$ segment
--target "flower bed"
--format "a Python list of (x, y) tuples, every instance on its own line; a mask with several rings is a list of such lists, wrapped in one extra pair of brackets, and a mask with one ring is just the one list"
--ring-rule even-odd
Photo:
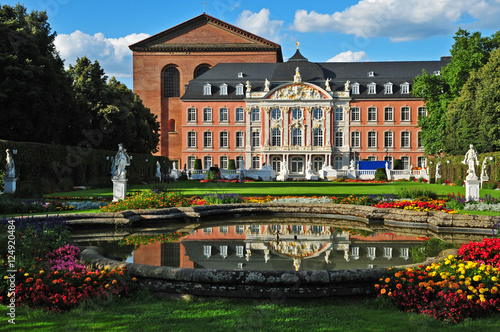
[[(498, 267), (500, 260), (499, 252), (500, 242), (498, 238), (491, 240), (485, 240), (481, 243), (471, 243), (460, 248), (458, 257), (450, 255), (445, 259), (425, 267), (421, 265), (416, 268), (399, 269), (388, 269), (387, 275), (380, 279), (380, 284), (376, 284), (375, 287), (381, 297), (388, 297), (395, 306), (406, 311), (424, 314), (437, 319), (454, 323), (463, 321), (467, 319), (480, 317), (492, 312), (500, 312), (500, 304), (499, 287), (500, 273)], [(477, 261), (477, 257), (483, 260)]]
[(173, 193), (168, 193), (156, 191), (140, 191), (117, 202), (111, 203), (99, 210), (103, 212), (116, 212), (135, 209), (154, 209), (175, 207), (184, 206), (190, 206), (190, 200), (181, 194), (175, 192)]
[(408, 210), (422, 211), (426, 212), (433, 211), (438, 211), (445, 212), (451, 214), (456, 214), (457, 212), (452, 209), (446, 208), (446, 202), (443, 200), (437, 200), (427, 201), (415, 200), (411, 201), (405, 200), (404, 201), (382, 202), (372, 205), (373, 206), (379, 208), (394, 208)]

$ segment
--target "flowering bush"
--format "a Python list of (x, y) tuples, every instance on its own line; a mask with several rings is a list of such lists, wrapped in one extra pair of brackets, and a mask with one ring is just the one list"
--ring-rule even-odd
[(379, 208), (395, 208), (407, 210), (424, 211), (424, 212), (435, 211), (439, 211), (448, 213), (453, 214), (458, 213), (450, 209), (446, 208), (446, 202), (443, 200), (438, 200), (426, 201), (416, 200), (412, 201), (404, 200), (405, 201), (385, 202), (380, 202), (371, 206)]
[(127, 197), (123, 200), (119, 200), (118, 202), (111, 203), (99, 210), (103, 212), (116, 212), (133, 209), (154, 209), (175, 207), (184, 206), (189, 206), (189, 199), (185, 197), (181, 194), (176, 192), (172, 193), (167, 193), (156, 191), (140, 191), (142, 192), (137, 192), (133, 195)]
[(241, 203), (243, 202), (243, 198), (241, 195), (237, 194), (225, 194), (217, 193), (217, 192), (214, 194), (206, 194), (204, 197), (205, 202), (209, 204), (224, 204)]
[(459, 250), (459, 255), (462, 256), (464, 261), (473, 261), (478, 262), (482, 264), (488, 264), (500, 268), (500, 238), (495, 238), (489, 239), (485, 238), (482, 242), (471, 242), (467, 244), (462, 245)]
[(80, 254), (80, 248), (68, 244), (48, 253), (46, 256), (47, 261), (46, 262), (47, 268), (52, 271), (57, 270), (65, 270), (69, 271), (78, 270), (86, 270), (85, 266), (77, 260)]
[(479, 317), (489, 312), (500, 310), (499, 283), (500, 273), (498, 268), (490, 265), (486, 265), (471, 261), (465, 262), (450, 254), (446, 259), (425, 267), (421, 265), (416, 268), (396, 269), (388, 269), (387, 275), (380, 279), (380, 284), (374, 285), (380, 296), (388, 296), (394, 305), (405, 311), (425, 314), (440, 320), (456, 323), (471, 318)]

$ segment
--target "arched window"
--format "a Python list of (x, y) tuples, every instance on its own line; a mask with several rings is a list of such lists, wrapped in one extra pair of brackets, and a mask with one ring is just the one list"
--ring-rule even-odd
[(197, 67), (194, 72), (194, 78), (196, 78), (201, 75), (208, 71), (210, 68), (210, 66), (206, 64), (202, 64)]
[(164, 72), (164, 97), (168, 98), (171, 97), (179, 97), (180, 95), (180, 75), (178, 69), (174, 67), (168, 67)]

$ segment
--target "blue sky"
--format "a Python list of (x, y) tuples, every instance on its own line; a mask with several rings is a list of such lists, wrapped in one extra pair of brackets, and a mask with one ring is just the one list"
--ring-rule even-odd
[[(334, 61), (382, 61), (437, 60), (442, 56), (449, 55), (455, 33), (459, 27), (472, 31), (481, 31), (484, 36), (489, 36), (500, 29), (500, 0), (362, 0), (310, 1), (211, 0), (158, 1), (102, 0), (35, 0), (20, 2), (29, 10), (47, 10), (51, 27), (57, 32), (56, 45), (66, 65), (74, 64), (77, 57), (87, 56), (92, 60), (98, 60), (108, 76), (114, 76), (132, 88), (132, 57), (128, 45), (181, 23), (205, 12), (210, 15), (280, 44), (285, 60), (293, 55), (296, 48), (295, 43), (299, 40), (301, 53), (311, 61), (319, 62)], [(14, 5), (20, 1), (4, 1), (4, 4)]]

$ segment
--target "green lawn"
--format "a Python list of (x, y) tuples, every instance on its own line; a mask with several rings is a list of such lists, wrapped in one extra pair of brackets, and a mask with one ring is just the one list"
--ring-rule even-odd
[[(257, 182), (235, 183), (201, 183), (198, 181), (179, 181), (163, 186), (171, 190), (178, 190), (187, 195), (200, 195), (217, 192), (222, 193), (238, 193), (247, 196), (263, 196), (270, 195), (283, 196), (287, 195), (302, 196), (326, 195), (347, 196), (352, 194), (357, 195), (384, 194), (396, 193), (399, 187), (420, 187), (432, 190), (441, 195), (446, 195), (450, 193), (460, 194), (465, 195), (465, 187), (448, 186), (433, 184), (427, 184), (404, 182), (398, 182), (382, 184), (370, 183), (304, 182)], [(45, 196), (48, 197), (58, 197), (62, 196), (77, 197), (91, 197), (112, 196), (112, 188), (105, 188), (103, 189), (96, 189), (56, 193)], [(147, 185), (129, 186), (129, 191), (155, 188), (159, 185)], [(492, 190), (480, 190), (481, 197), (486, 194), (496, 197), (500, 197), (500, 191)]]
[[(24, 308), (16, 308), (16, 329), (20, 331), (186, 331), (326, 331), (445, 331), (489, 331), (500, 330), (500, 322), (498, 314), (489, 317), (452, 326), (421, 315), (410, 314), (398, 311), (386, 302), (375, 300), (345, 303), (330, 299), (314, 300), (257, 300), (231, 299), (186, 300), (157, 299), (145, 293), (133, 299), (124, 299), (114, 300), (110, 303), (90, 305), (63, 314), (49, 314), (39, 310), (35, 311)], [(0, 315), (5, 316), (6, 306), (0, 306)], [(3, 324), (7, 323), (5, 317)]]

